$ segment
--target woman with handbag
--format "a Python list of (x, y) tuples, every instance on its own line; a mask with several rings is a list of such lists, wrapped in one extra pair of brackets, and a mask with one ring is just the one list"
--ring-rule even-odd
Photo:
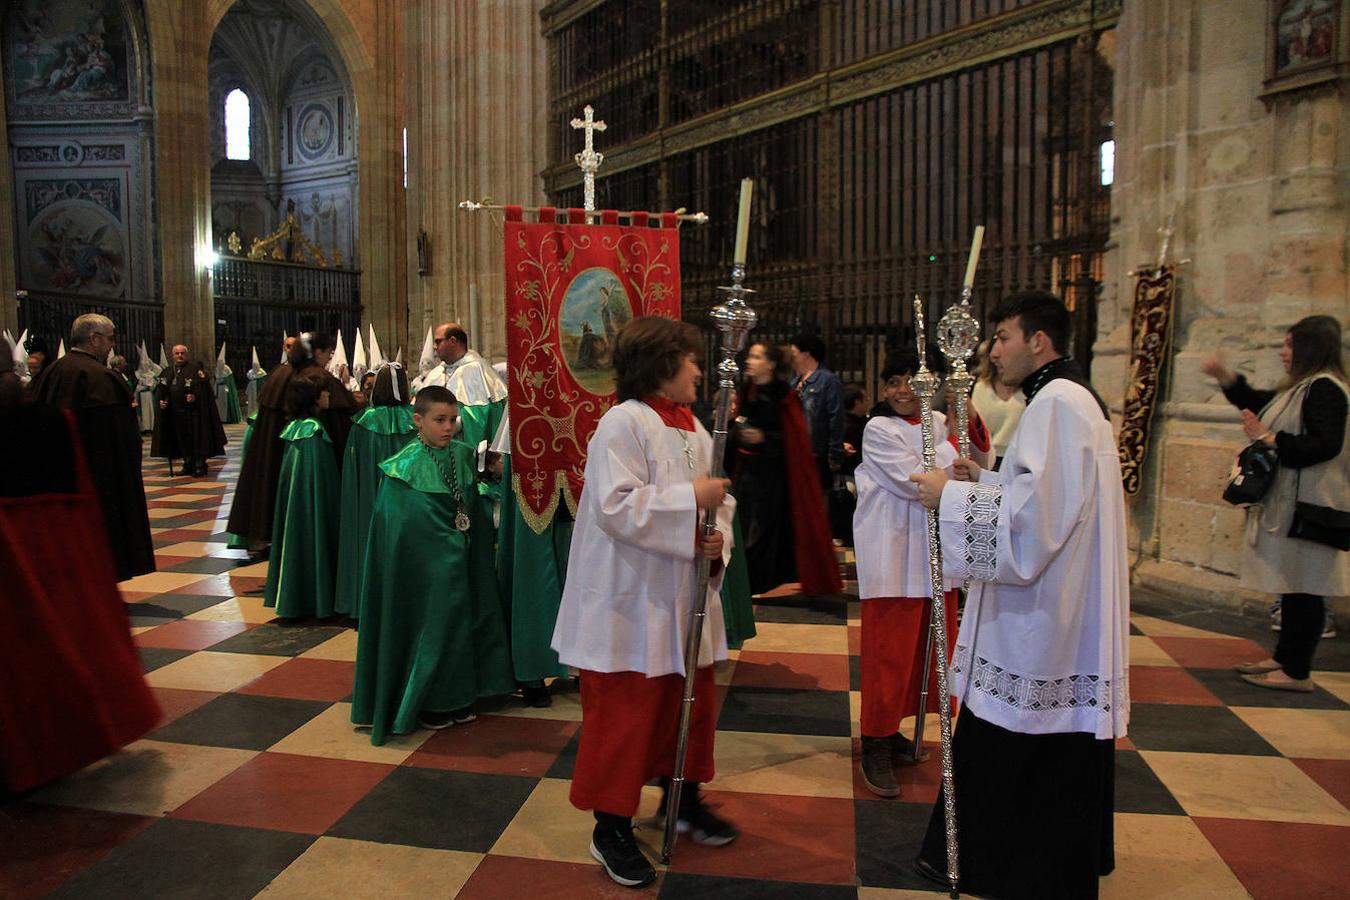
[(1243, 375), (1230, 372), (1216, 355), (1206, 358), (1201, 369), (1219, 382), (1227, 399), (1240, 409), (1246, 436), (1275, 448), (1280, 467), (1266, 497), (1248, 507), (1247, 541), (1252, 551), (1242, 555), (1241, 587), (1280, 595), (1284, 622), (1273, 657), (1235, 667), (1245, 681), (1264, 688), (1312, 693), (1311, 663), (1324, 626), (1325, 597), (1350, 594), (1350, 508), (1350, 434), (1347, 429), (1350, 388), (1342, 360), (1341, 327), (1331, 316), (1308, 316), (1288, 331), (1279, 355), (1288, 377), (1280, 391), (1259, 391), (1248, 385)]

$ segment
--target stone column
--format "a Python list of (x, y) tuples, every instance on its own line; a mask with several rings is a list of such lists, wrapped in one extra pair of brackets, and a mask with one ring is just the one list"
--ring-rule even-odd
[[(0, 329), (9, 329), (16, 339), (20, 336), (17, 323), (15, 252), (16, 246), (14, 224), (17, 220), (14, 208), (12, 152), (7, 139), (4, 145), (5, 152), (4, 159), (0, 163), (0, 243), (0, 290)], [(0, 135), (7, 135), (6, 109), (3, 99), (5, 95), (4, 67), (0, 65)]]
[(1347, 321), (1346, 209), (1344, 202), (1350, 158), (1345, 109), (1350, 97), (1333, 89), (1262, 96), (1265, 71), (1267, 4), (1261, 0), (1159, 0), (1150, 4), (1127, 3), (1115, 35), (1118, 48), (1114, 97), (1117, 168), (1112, 200), (1113, 230), (1094, 358), (1094, 381), (1116, 409), (1123, 397), (1130, 342), (1129, 321), (1134, 281), (1127, 271), (1156, 257), (1157, 229), (1176, 211), (1173, 259), (1192, 258), (1179, 276), (1172, 355), (1154, 425), (1145, 489), (1131, 505), (1131, 549), (1140, 557), (1135, 579), (1143, 585), (1181, 596), (1234, 605), (1264, 600), (1237, 590), (1244, 513), (1219, 499), (1229, 470), (1244, 440), (1237, 413), (1198, 368), (1202, 357), (1218, 349), (1256, 384), (1273, 388), (1282, 376), (1277, 351), (1287, 328), (1302, 316), (1323, 312)]
[(203, 358), (214, 357), (216, 351), (213, 306), (207, 260), (210, 249), (210, 194), (209, 111), (207, 60), (212, 27), (205, 5), (174, 0), (144, 0), (150, 37), (155, 121), (156, 162), (154, 172), (165, 333), (165, 343), (184, 342)]
[[(545, 200), (539, 173), (545, 164), (547, 68), (538, 15), (544, 0), (503, 0), (488, 4), (464, 0), (411, 0), (407, 19), (409, 58), (407, 91), (409, 168), (407, 228), (410, 338), (415, 355), (429, 325), (452, 318), (469, 327), (469, 285), (477, 287), (480, 319), (479, 351), (495, 360), (505, 359), (504, 284), (500, 216), (459, 211), (459, 200), (492, 197), (495, 202), (537, 205)], [(425, 231), (429, 246), (427, 274), (418, 275), (417, 234)]]

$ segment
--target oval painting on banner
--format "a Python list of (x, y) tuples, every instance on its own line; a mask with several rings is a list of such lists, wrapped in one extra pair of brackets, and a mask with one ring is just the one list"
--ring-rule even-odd
[(574, 278), (566, 290), (559, 314), (559, 350), (573, 378), (582, 389), (596, 396), (614, 395), (616, 382), (611, 358), (616, 332), (633, 317), (631, 303), (619, 278), (610, 269), (595, 267), (584, 270)]

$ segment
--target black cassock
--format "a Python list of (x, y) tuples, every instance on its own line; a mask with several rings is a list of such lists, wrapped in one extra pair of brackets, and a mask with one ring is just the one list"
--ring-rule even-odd
[(223, 454), (226, 439), (215, 400), (215, 386), (200, 361), (180, 365), (174, 364), (162, 374), (155, 392), (157, 403), (167, 401), (167, 407), (157, 409), (151, 452), (153, 457), (185, 460), (185, 474), (205, 474), (205, 459)]
[(119, 581), (156, 570), (141, 469), (141, 443), (139, 425), (125, 380), (94, 356), (76, 348), (43, 370), (30, 387), (35, 401), (54, 408), (72, 410), (77, 422), (81, 441), (100, 502)]

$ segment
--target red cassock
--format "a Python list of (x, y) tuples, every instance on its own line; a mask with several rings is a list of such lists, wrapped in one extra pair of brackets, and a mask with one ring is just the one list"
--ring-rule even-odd
[(119, 593), (101, 511), (71, 414), (35, 404), (0, 412), (0, 430), (8, 439), (0, 443), (0, 620), (6, 624), (0, 630), (0, 779), (11, 791), (24, 791), (78, 770), (146, 734), (161, 718), (160, 708), (145, 681), (129, 629), (126, 609)]
[(795, 394), (789, 391), (780, 406), (790, 502), (793, 515), (793, 535), (799, 581), (805, 594), (815, 596), (836, 594), (842, 591), (842, 582), (824, 502), (819, 473), (816, 467), (804, 416)]
[[(584, 718), (569, 798), (574, 807), (630, 817), (637, 812), (642, 786), (656, 776), (672, 776), (685, 677), (677, 673), (651, 678), (640, 672), (603, 673), (582, 670), (580, 682)], [(690, 781), (704, 783), (714, 778), (714, 737), (717, 699), (713, 665), (700, 668), (695, 676), (695, 695), (684, 776)]]

